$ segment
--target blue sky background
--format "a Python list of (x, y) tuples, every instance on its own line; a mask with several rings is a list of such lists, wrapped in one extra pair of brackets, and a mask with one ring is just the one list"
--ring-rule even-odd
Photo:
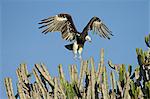
[[(97, 16), (113, 31), (114, 37), (110, 40), (106, 40), (99, 37), (90, 33), (90, 35), (92, 38), (92, 42), (91, 44), (87, 42), (83, 51), (83, 59), (88, 59), (93, 56), (97, 66), (99, 59), (99, 53), (101, 48), (104, 48), (105, 52), (105, 64), (110, 58), (114, 63), (119, 64), (123, 63), (126, 64), (130, 64), (135, 67), (138, 65), (136, 57), (136, 48), (141, 48), (145, 50), (147, 49), (144, 42), (144, 38), (150, 31), (149, 27), (150, 19), (149, 21), (150, 13), (150, 4), (148, 0), (118, 0), (108, 1), (102, 0), (98, 1), (88, 0), (81, 1), (81, 0), (64, 1), (36, 0), (3, 0), (0, 4), (1, 4), (0, 9), (0, 43), (0, 77), (1, 75), (0, 84), (0, 92), (2, 99), (6, 99), (6, 94), (4, 85), (3, 80), (6, 77), (11, 77), (13, 80), (13, 85), (16, 94), (16, 84), (17, 78), (15, 72), (20, 63), (27, 63), (29, 72), (31, 72), (34, 65), (36, 63), (44, 62), (52, 76), (58, 76), (57, 66), (61, 63), (64, 69), (65, 75), (69, 75), (68, 65), (73, 64), (78, 64), (78, 71), (80, 67), (80, 61), (74, 61), (72, 52), (69, 51), (63, 46), (69, 43), (62, 39), (60, 33), (50, 33), (46, 35), (41, 34), (41, 30), (38, 29), (40, 20), (49, 16), (52, 16), (62, 12), (68, 13), (72, 15), (74, 23), (78, 31), (82, 31), (84, 27), (93, 16)], [(107, 69), (109, 71), (111, 70), (108, 66)], [(69, 79), (69, 77), (66, 78)]]

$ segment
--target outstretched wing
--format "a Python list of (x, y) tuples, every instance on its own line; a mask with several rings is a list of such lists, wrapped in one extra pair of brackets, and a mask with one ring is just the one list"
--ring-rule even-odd
[(76, 36), (77, 31), (74, 24), (72, 19), (70, 15), (69, 14), (65, 14), (61, 13), (62, 14), (59, 14), (55, 16), (50, 17), (46, 19), (40, 20), (42, 21), (38, 24), (42, 24), (42, 26), (38, 28), (45, 28), (42, 32), (42, 33), (47, 34), (49, 32), (57, 32), (55, 31), (60, 32), (62, 33), (62, 37), (63, 39), (71, 41), (75, 39), (75, 34)]
[(95, 33), (99, 35), (101, 37), (105, 38), (110, 39), (110, 36), (113, 36), (112, 32), (108, 29), (106, 25), (97, 17), (93, 17), (89, 22), (85, 28), (83, 29), (83, 33), (88, 33), (89, 30), (91, 30)]

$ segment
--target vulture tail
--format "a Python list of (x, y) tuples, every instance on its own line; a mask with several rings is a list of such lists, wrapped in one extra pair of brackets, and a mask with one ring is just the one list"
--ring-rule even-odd
[(68, 44), (70, 45), (65, 45), (65, 49), (66, 48), (69, 50), (73, 50), (73, 44)]

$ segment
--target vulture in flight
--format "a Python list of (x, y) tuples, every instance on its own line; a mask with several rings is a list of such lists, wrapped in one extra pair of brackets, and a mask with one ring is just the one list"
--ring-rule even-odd
[(91, 42), (91, 37), (88, 35), (89, 31), (93, 31), (93, 33), (95, 33), (101, 37), (108, 39), (110, 39), (110, 36), (113, 36), (112, 32), (108, 29), (106, 25), (97, 17), (94, 16), (88, 23), (85, 27), (82, 32), (78, 32), (73, 22), (71, 15), (64, 13), (60, 13), (60, 14), (53, 16), (47, 18), (42, 20), (41, 21), (39, 24), (43, 24), (38, 28), (44, 28), (42, 32), (42, 33), (47, 34), (49, 32), (60, 32), (63, 39), (71, 42), (72, 43), (64, 46), (69, 50), (73, 51), (74, 55), (74, 58), (77, 58), (77, 55), (79, 55), (78, 59), (82, 59), (82, 56), (81, 56), (84, 45), (85, 42), (87, 41)]

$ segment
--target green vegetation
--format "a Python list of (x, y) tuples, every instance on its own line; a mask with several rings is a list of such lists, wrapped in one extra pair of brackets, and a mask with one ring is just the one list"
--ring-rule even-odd
[[(99, 61), (97, 70), (95, 69), (96, 67), (94, 63), (94, 59), (92, 57), (88, 60), (85, 60), (81, 61), (80, 72), (78, 73), (76, 65), (73, 65), (69, 66), (70, 76), (70, 81), (66, 81), (63, 70), (62, 65), (58, 65), (59, 77), (51, 77), (44, 64), (35, 64), (35, 66), (33, 69), (32, 73), (28, 73), (26, 64), (21, 64), (19, 68), (16, 70), (17, 78), (18, 76), (17, 89), (17, 94), (15, 95), (13, 91), (12, 82), (11, 78), (7, 77), (5, 80), (6, 91), (9, 99), (17, 99), (15, 98), (24, 99), (77, 99), (129, 99), (150, 99), (150, 45), (150, 35), (149, 35), (145, 37), (145, 42), (148, 47), (148, 51), (143, 51), (142, 49), (138, 48), (136, 49), (138, 62), (140, 64), (134, 69), (136, 70), (132, 71), (132, 66), (128, 64), (128, 68), (126, 70), (126, 65), (122, 64), (113, 64), (109, 59), (108, 64), (112, 69), (109, 75), (108, 73), (107, 73), (105, 64), (104, 63), (104, 49), (101, 49), (100, 61)], [(35, 77), (35, 80), (32, 84), (29, 78), (31, 76)], [(111, 84), (108, 84), (108, 77), (110, 77)]]

